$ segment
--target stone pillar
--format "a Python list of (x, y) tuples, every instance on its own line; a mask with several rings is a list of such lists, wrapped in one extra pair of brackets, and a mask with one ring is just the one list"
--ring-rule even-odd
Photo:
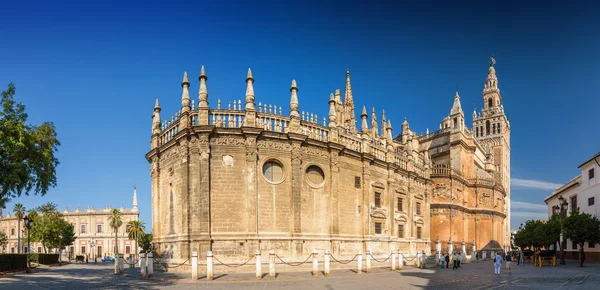
[(313, 252), (313, 264), (312, 275), (313, 277), (317, 277), (318, 275), (318, 253), (317, 249), (314, 249)]
[(133, 268), (135, 267), (134, 263), (134, 259), (133, 255), (130, 255), (129, 258), (129, 263), (128, 261), (129, 267), (129, 268)]
[(124, 271), (124, 254), (118, 254), (119, 268), (119, 273), (123, 273)]
[(324, 255), (324, 276), (329, 276), (330, 274), (330, 253), (328, 249), (326, 249)]
[(192, 254), (191, 263), (192, 261), (192, 280), (196, 281), (197, 279), (198, 281), (198, 253), (197, 251), (193, 251)]
[[(302, 182), (304, 182), (302, 170), (301, 159), (302, 158), (301, 147), (302, 143), (307, 137), (289, 132), (288, 134), (292, 142), (291, 156), (292, 162), (292, 207), (293, 229), (294, 234), (302, 234), (301, 224), (301, 216), (302, 196), (301, 190), (302, 186)], [(296, 255), (303, 255), (297, 252)]]
[(270, 250), (269, 255), (269, 275), (271, 278), (275, 278), (276, 277), (275, 266), (275, 252), (274, 250)]
[(213, 256), (212, 251), (207, 251), (207, 262), (206, 266), (207, 274), (207, 280), (212, 280), (213, 278)]
[(154, 276), (153, 275), (153, 253), (151, 252), (147, 254), (147, 273), (148, 277)]
[(452, 241), (453, 240), (449, 239), (448, 244), (448, 251), (451, 256), (453, 251), (453, 246)]
[(366, 273), (370, 273), (371, 269), (371, 250), (369, 249), (367, 250), (366, 259)]
[(399, 250), (398, 253), (398, 270), (402, 270), (403, 266), (403, 256), (401, 252)]
[(421, 268), (421, 258), (420, 251), (417, 251), (416, 256), (416, 266), (417, 268)]
[(477, 254), (476, 248), (475, 239), (472, 244), (472, 247), (471, 260), (474, 261), (476, 260), (476, 252)]
[(140, 268), (142, 277), (147, 277), (146, 260), (146, 255), (145, 253), (141, 253), (140, 256)]
[(261, 279), (262, 277), (261, 257), (261, 252), (260, 250), (256, 250), (255, 256), (256, 268), (256, 279)]
[(427, 256), (425, 252), (426, 251), (421, 251), (421, 257), (422, 263), (421, 261), (422, 268), (426, 268), (426, 262)]
[(120, 272), (119, 257), (118, 253), (116, 256), (115, 254), (114, 265), (114, 274), (119, 274)]
[(436, 240), (436, 251), (437, 261), (437, 265), (440, 265), (441, 263), (441, 242), (439, 238), (439, 236)]
[(392, 249), (391, 252), (391, 270), (394, 271), (396, 270), (396, 254), (394, 249)]
[(357, 273), (360, 274), (362, 273), (362, 252), (360, 249), (358, 252), (357, 269)]

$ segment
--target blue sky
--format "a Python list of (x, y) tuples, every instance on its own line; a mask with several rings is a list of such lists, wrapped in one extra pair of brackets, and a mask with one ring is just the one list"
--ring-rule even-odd
[(3, 15), (0, 19), (0, 89), (4, 90), (9, 82), (15, 82), (17, 89), (16, 99), (27, 106), (31, 124), (54, 121), (62, 145), (59, 149), (58, 185), (45, 196), (21, 197), (8, 204), (5, 213), (18, 201), (30, 208), (51, 200), (63, 209), (131, 206), (133, 185), (137, 185), (141, 216), (151, 226), (149, 165), (143, 156), (150, 148), (151, 116), (155, 98), (160, 98), (164, 118), (180, 108), (181, 81), (184, 70), (189, 73), (193, 98), (197, 100), (198, 77), (201, 64), (206, 66), (210, 105), (244, 98), (246, 71), (251, 66), (255, 80), (256, 101), (288, 108), (291, 79), (298, 81), (300, 109), (326, 116), (329, 93), (344, 86), (345, 70), (351, 69), (355, 105), (385, 109), (397, 135), (404, 116), (418, 133), (437, 129), (442, 118), (449, 113), (457, 85), (469, 125), (473, 106), (482, 107), (481, 94), (486, 76), (489, 56), (493, 53), (497, 61), (496, 69), (505, 109), (511, 122), (513, 228), (526, 219), (545, 217), (544, 199), (557, 186), (578, 174), (577, 165), (600, 150), (597, 118), (600, 101), (597, 92), (600, 41), (597, 32), (600, 27), (593, 2), (546, 2), (542, 4), (514, 4), (499, 2), (445, 4), (425, 1), (406, 1), (402, 4), (390, 4), (343, 1), (287, 1), (283, 4), (255, 1), (171, 1), (167, 4), (149, 1), (139, 2), (80, 1), (55, 3), (15, 2), (3, 4)]

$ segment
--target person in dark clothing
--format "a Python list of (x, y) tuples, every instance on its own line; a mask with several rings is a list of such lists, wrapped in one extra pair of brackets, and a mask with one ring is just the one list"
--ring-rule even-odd
[(457, 269), (457, 254), (455, 253), (454, 252), (452, 257), (453, 263), (453, 269), (452, 267), (453, 271), (455, 269)]
[(446, 268), (450, 268), (449, 267), (450, 258), (448, 252), (445, 257), (446, 264)]
[(460, 268), (461, 258), (462, 258), (462, 254), (460, 251), (457, 256), (457, 267)]

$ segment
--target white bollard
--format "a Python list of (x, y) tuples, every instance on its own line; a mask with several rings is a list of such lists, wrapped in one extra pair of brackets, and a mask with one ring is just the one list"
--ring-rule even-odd
[(138, 268), (139, 266), (141, 269), (142, 265), (141, 253), (137, 255), (139, 256), (138, 264)]
[(151, 252), (147, 254), (147, 273), (148, 277), (154, 276), (153, 275), (153, 261), (154, 263), (153, 257), (153, 253)]
[(370, 273), (371, 271), (371, 250), (369, 249), (367, 250), (366, 259), (366, 273)]
[(133, 255), (130, 255), (129, 258), (129, 268), (133, 268), (135, 267)]
[(256, 266), (256, 279), (261, 279), (262, 277), (261, 259), (261, 252), (260, 250), (256, 250), (255, 256)]
[(362, 252), (360, 249), (358, 253), (357, 268), (357, 273), (360, 274), (362, 273)]
[(124, 273), (124, 254), (118, 254), (119, 260), (119, 273)]
[(313, 252), (313, 264), (312, 275), (313, 277), (317, 277), (318, 275), (318, 253), (317, 249), (314, 249)]
[(212, 280), (213, 278), (213, 256), (212, 251), (207, 251), (207, 267), (206, 265), (207, 273), (207, 280)]
[(417, 268), (421, 268), (421, 262), (420, 255), (420, 251), (417, 251), (416, 258), (416, 266)]
[(391, 270), (394, 271), (396, 270), (396, 255), (395, 250), (392, 249), (391, 254)]
[(330, 274), (330, 254), (329, 250), (325, 250), (324, 257), (324, 276), (329, 276)]
[(120, 272), (119, 260), (119, 256), (117, 253), (114, 258), (114, 274), (119, 274)]
[(198, 252), (194, 251), (193, 250), (191, 259), (192, 263), (192, 280), (198, 280)]
[(421, 265), (422, 263), (422, 268), (425, 269), (426, 267), (426, 260), (427, 256), (424, 250), (423, 252), (422, 250), (421, 255), (422, 261)]
[(401, 252), (399, 250), (398, 253), (398, 270), (402, 270), (403, 266), (403, 256)]
[(275, 268), (275, 252), (274, 250), (270, 250), (269, 255), (269, 275), (271, 278), (275, 278), (276, 277)]
[(141, 253), (140, 256), (140, 265), (141, 273), (142, 277), (146, 277), (147, 276), (146, 267), (146, 255), (145, 253)]

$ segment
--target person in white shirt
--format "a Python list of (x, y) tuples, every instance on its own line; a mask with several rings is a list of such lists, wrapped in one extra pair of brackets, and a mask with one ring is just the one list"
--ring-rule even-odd
[(500, 275), (501, 268), (502, 262), (503, 260), (501, 255), (497, 254), (496, 254), (494, 258), (494, 263), (495, 273), (493, 274), (498, 275)]

